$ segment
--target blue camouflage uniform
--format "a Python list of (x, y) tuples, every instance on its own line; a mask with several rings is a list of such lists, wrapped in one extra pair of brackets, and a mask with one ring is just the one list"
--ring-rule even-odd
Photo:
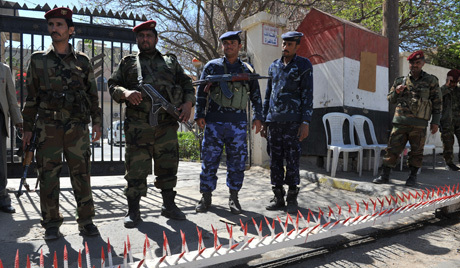
[[(245, 165), (248, 156), (247, 149), (246, 137), (247, 129), (247, 116), (246, 109), (238, 109), (230, 107), (223, 107), (215, 102), (212, 98), (208, 98), (208, 93), (204, 91), (206, 85), (199, 85), (197, 92), (197, 97), (195, 109), (195, 120), (201, 118), (205, 118), (206, 124), (202, 146), (201, 159), (202, 157), (202, 170), (200, 176), (200, 192), (211, 192), (216, 189), (217, 176), (216, 175), (224, 145), (225, 145), (227, 157), (227, 186), (232, 190), (240, 190), (243, 184)], [(227, 73), (249, 73), (250, 71), (239, 58), (235, 64), (230, 64), (227, 59), (224, 57), (209, 61), (205, 66), (200, 79), (204, 79), (209, 75), (221, 75)], [(249, 98), (252, 102), (253, 114), (253, 120), (262, 120), (262, 103), (259, 85), (257, 80), (236, 83), (249, 83)], [(219, 85), (211, 85), (211, 91), (215, 89)]]
[[(268, 82), (266, 92), (263, 108), (265, 122), (268, 126), (268, 137), (267, 150), (270, 156), (271, 184), (277, 186), (281, 186), (284, 184), (292, 186), (300, 184), (299, 171), (299, 161), (301, 153), (301, 143), (298, 136), (299, 127), (303, 123), (309, 124), (313, 111), (313, 74), (312, 65), (308, 59), (295, 55), (289, 64), (284, 65), (283, 58), (275, 60), (271, 65), (268, 73), (271, 78)], [(286, 174), (284, 171), (283, 160), (286, 159)]]

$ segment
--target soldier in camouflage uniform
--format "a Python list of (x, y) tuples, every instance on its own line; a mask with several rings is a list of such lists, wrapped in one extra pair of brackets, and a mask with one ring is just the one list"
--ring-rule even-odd
[[(265, 124), (261, 135), (268, 138), (267, 147), (270, 157), (271, 181), (274, 196), (266, 210), (277, 210), (285, 208), (284, 195), (285, 197), (284, 183), (289, 187), (286, 199), (287, 205), (286, 209), (288, 213), (297, 213), (298, 208), (297, 197), (299, 190), (300, 179), (299, 172), (299, 163), (301, 152), (301, 141), (307, 137), (309, 132), (309, 125), (313, 111), (313, 76), (312, 65), (308, 59), (296, 55), (303, 34), (298, 32), (289, 32), (282, 35), (282, 58), (276, 60), (270, 65), (268, 73), (272, 78), (268, 81), (263, 109)], [(284, 166), (284, 160), (286, 160), (286, 173)]]
[(460, 170), (460, 168), (453, 163), (453, 148), (455, 140), (454, 134), (459, 142), (460, 135), (460, 90), (457, 85), (460, 74), (460, 70), (452, 70), (447, 73), (446, 84), (441, 87), (442, 97), (443, 95), (443, 101), (441, 121), (441, 139), (443, 143), (443, 156), (448, 168), (454, 171)]
[(408, 159), (410, 174), (406, 182), (406, 186), (415, 186), (416, 184), (418, 170), (422, 165), (424, 147), (428, 122), (431, 119), (430, 129), (432, 134), (436, 133), (440, 122), (442, 105), (442, 98), (438, 80), (436, 77), (421, 70), (425, 63), (424, 55), (422, 51), (418, 51), (413, 53), (408, 57), (410, 72), (407, 77), (400, 77), (396, 79), (388, 95), (387, 99), (392, 103), (396, 104), (396, 108), (393, 120), (393, 127), (383, 161), (382, 174), (372, 182), (379, 184), (384, 183), (389, 183), (389, 177), (391, 169), (395, 166), (398, 158), (405, 148), (407, 141), (409, 141), (411, 148)]
[[(257, 80), (239, 82), (228, 82), (228, 88), (233, 92), (233, 97), (229, 99), (224, 94), (218, 83), (212, 85), (209, 92), (205, 92), (205, 85), (200, 85), (197, 90), (197, 98), (195, 114), (195, 119), (199, 127), (204, 129), (204, 138), (202, 142), (202, 170), (200, 176), (200, 190), (202, 197), (196, 207), (196, 212), (206, 212), (211, 204), (212, 191), (216, 190), (217, 177), (216, 175), (224, 145), (227, 153), (227, 185), (230, 190), (229, 206), (232, 213), (241, 214), (241, 208), (238, 198), (238, 193), (243, 185), (245, 165), (247, 158), (247, 145), (246, 141), (247, 117), (246, 109), (248, 99), (252, 101), (254, 117), (252, 129), (256, 128), (256, 134), (261, 131), (262, 107), (259, 85)], [(242, 47), (239, 35), (240, 31), (230, 31), (220, 36), (225, 57), (208, 61), (200, 78), (204, 79), (209, 75), (217, 75), (253, 72), (253, 67), (247, 63), (241, 61), (238, 56), (239, 51)]]
[(47, 51), (33, 53), (27, 73), (26, 87), (28, 94), (23, 111), (24, 125), (24, 147), (30, 143), (35, 120), (38, 139), (36, 157), (38, 176), (40, 183), (40, 202), (42, 214), (41, 224), (46, 230), (44, 240), (58, 239), (60, 235), (59, 228), (63, 221), (63, 217), (59, 212), (59, 175), (62, 170), (62, 153), (68, 164), (71, 181), (77, 205), (76, 219), (79, 226), (80, 233), (84, 235), (98, 235), (99, 231), (92, 221), (95, 214), (90, 182), (90, 152), (88, 123), (92, 120), (94, 142), (101, 137), (101, 110), (99, 106), (96, 83), (92, 66), (88, 57), (83, 53), (74, 51), (73, 47), (68, 42), (70, 37), (74, 32), (71, 9), (66, 8), (56, 8), (44, 14), (48, 25), (48, 30), (53, 42)]
[[(160, 214), (171, 219), (185, 220), (185, 215), (176, 205), (174, 200), (176, 193), (173, 189), (177, 182), (177, 173), (179, 160), (177, 131), (178, 123), (173, 117), (161, 109), (158, 116), (158, 125), (153, 127), (149, 125), (149, 114), (152, 104), (151, 99), (138, 88), (139, 81), (137, 77), (142, 76), (144, 83), (152, 85), (160, 94), (181, 110), (180, 119), (184, 122), (189, 120), (192, 107), (195, 101), (194, 90), (190, 79), (179, 64), (175, 55), (171, 54), (162, 55), (155, 47), (158, 41), (155, 21), (150, 20), (133, 28), (140, 53), (124, 57), (108, 82), (112, 97), (117, 103), (126, 103), (126, 115), (124, 126), (126, 146), (125, 161), (126, 172), (125, 177), (127, 184), (124, 191), (128, 202), (128, 212), (125, 217), (123, 225), (127, 228), (134, 228), (140, 220), (139, 204), (141, 197), (147, 195), (147, 177), (152, 169), (152, 157), (154, 161), (155, 187), (162, 190), (163, 204)], [(140, 71), (137, 66), (139, 59), (140, 63)]]

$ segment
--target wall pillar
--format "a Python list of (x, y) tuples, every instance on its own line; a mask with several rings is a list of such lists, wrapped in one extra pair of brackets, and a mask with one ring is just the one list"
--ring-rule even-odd
[[(288, 21), (284, 18), (269, 14), (265, 12), (261, 12), (245, 19), (241, 23), (241, 27), (246, 33), (247, 50), (249, 58), (255, 69), (255, 72), (261, 75), (266, 76), (268, 72), (268, 68), (274, 60), (281, 57), (281, 34), (285, 31), (286, 21)], [(269, 162), (269, 157), (266, 151), (266, 139), (252, 131), (250, 143), (252, 154), (252, 164), (255, 165), (266, 166)], [(264, 100), (266, 88), (267, 79), (259, 80), (262, 98)]]

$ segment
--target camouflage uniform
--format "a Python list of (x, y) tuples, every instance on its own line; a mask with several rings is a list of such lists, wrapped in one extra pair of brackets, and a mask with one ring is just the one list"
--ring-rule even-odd
[[(201, 118), (205, 118), (206, 124), (201, 154), (202, 162), (202, 170), (200, 176), (200, 190), (202, 193), (207, 192), (211, 192), (216, 189), (217, 178), (216, 173), (218, 168), (223, 147), (225, 145), (227, 157), (227, 185), (229, 189), (237, 191), (241, 189), (244, 177), (245, 163), (247, 159), (246, 131), (247, 121), (247, 116), (246, 109), (238, 109), (230, 107), (224, 107), (215, 102), (212, 98), (208, 98), (208, 93), (204, 92), (205, 85), (200, 85), (197, 90), (197, 98), (195, 114), (195, 119)], [(200, 79), (204, 79), (209, 75), (221, 75), (227, 73), (247, 73), (251, 71), (238, 59), (236, 63), (230, 64), (227, 59), (225, 57), (209, 61), (205, 66)], [(244, 83), (248, 83), (249, 87), (249, 97), (253, 105), (254, 120), (262, 120), (262, 108), (260, 91), (258, 81), (252, 80)], [(220, 90), (217, 84), (213, 84), (210, 90)]]
[(58, 227), (63, 223), (63, 218), (59, 211), (59, 176), (62, 166), (62, 155), (63, 153), (69, 167), (71, 181), (77, 205), (76, 220), (81, 227), (91, 223), (94, 215), (94, 207), (90, 183), (90, 154), (88, 124), (92, 119), (92, 125), (101, 125), (101, 111), (98, 105), (97, 89), (92, 66), (88, 57), (83, 53), (74, 51), (73, 47), (69, 44), (71, 52), (62, 58), (55, 51), (52, 44), (47, 51), (33, 53), (28, 70), (26, 84), (28, 94), (23, 111), (24, 123), (24, 131), (32, 131), (36, 115), (38, 115), (36, 126), (38, 137), (38, 143), (36, 155), (38, 178), (40, 182), (40, 202), (42, 214), (42, 226), (46, 228), (53, 227)]
[[(272, 78), (268, 81), (264, 103), (263, 110), (265, 121), (268, 126), (268, 137), (267, 150), (270, 156), (271, 182), (272, 185), (282, 186), (284, 184), (292, 186), (300, 184), (299, 169), (299, 161), (301, 153), (301, 143), (298, 137), (299, 126), (302, 122), (309, 123), (313, 112), (313, 86), (312, 65), (308, 59), (295, 55), (289, 64), (285, 66), (283, 62), (283, 58), (275, 60), (271, 65), (268, 72)], [(286, 171), (285, 173), (283, 160), (286, 159)]]
[(443, 105), (441, 121), (441, 139), (443, 143), (443, 156), (446, 164), (453, 164), (454, 157), (453, 156), (453, 148), (455, 141), (454, 134), (457, 138), (458, 141), (460, 137), (460, 90), (458, 86), (453, 89), (445, 85), (441, 87), (443, 99)]
[[(431, 117), (431, 124), (439, 125), (441, 115), (442, 103), (442, 98), (437, 77), (421, 71), (420, 77), (416, 81), (410, 73), (407, 77), (400, 77), (396, 79), (387, 97), (389, 102), (396, 104), (395, 114), (393, 120), (393, 127), (383, 161), (384, 166), (394, 168), (398, 158), (404, 149), (408, 140), (411, 147), (408, 159), (409, 166), (417, 168), (422, 167), (423, 153), (428, 122)], [(404, 83), (408, 88), (398, 94), (396, 92), (396, 87)], [(427, 108), (423, 109), (424, 104)]]
[[(142, 102), (138, 105), (133, 105), (120, 97), (127, 90), (138, 90), (138, 77), (136, 63), (136, 55), (130, 55), (123, 58), (117, 69), (108, 82), (113, 99), (117, 102), (126, 104), (126, 117), (124, 125), (126, 145), (125, 162), (127, 185), (124, 192), (128, 198), (136, 198), (140, 196), (146, 196), (147, 190), (146, 178), (152, 169), (152, 157), (154, 161), (155, 186), (160, 189), (171, 189), (176, 186), (177, 180), (176, 176), (179, 162), (177, 133), (178, 125), (177, 121), (162, 109), (159, 113), (159, 125), (155, 127), (149, 126), (148, 117), (152, 102), (149, 97), (143, 93)], [(195, 102), (194, 89), (191, 83), (191, 79), (186, 75), (173, 54), (163, 55), (157, 51), (153, 54), (140, 52), (139, 56), (142, 68), (142, 75), (146, 84), (150, 84), (169, 101), (177, 107), (186, 102)]]

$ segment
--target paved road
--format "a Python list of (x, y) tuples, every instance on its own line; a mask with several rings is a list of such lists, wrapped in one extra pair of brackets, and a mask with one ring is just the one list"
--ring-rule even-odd
[[(181, 252), (180, 229), (185, 232), (189, 249), (196, 250), (198, 238), (196, 228), (203, 229), (204, 244), (208, 247), (213, 245), (211, 225), (217, 228), (223, 244), (229, 242), (225, 223), (252, 222), (252, 218), (259, 222), (265, 218), (285, 217), (284, 213), (264, 210), (272, 195), (269, 184), (269, 170), (259, 167), (253, 167), (246, 172), (246, 179), (239, 197), (245, 213), (238, 215), (231, 214), (228, 209), (228, 189), (225, 184), (225, 167), (221, 167), (218, 174), (219, 179), (217, 189), (213, 195), (213, 208), (206, 214), (195, 214), (194, 207), (200, 196), (198, 188), (200, 167), (200, 163), (180, 162), (177, 203), (187, 215), (187, 221), (173, 221), (160, 216), (160, 208), (162, 201), (160, 192), (153, 187), (153, 176), (149, 176), (148, 182), (150, 187), (147, 198), (142, 198), (141, 207), (143, 222), (135, 229), (124, 229), (123, 224), (123, 217), (126, 212), (126, 202), (122, 192), (125, 183), (122, 176), (92, 177), (93, 191), (96, 208), (95, 222), (101, 231), (101, 237), (87, 238), (79, 236), (74, 216), (75, 210), (75, 203), (70, 186), (69, 178), (62, 178), (61, 183), (60, 209), (65, 219), (61, 231), (65, 236), (58, 241), (46, 242), (42, 239), (44, 232), (40, 225), (39, 200), (37, 193), (27, 193), (13, 203), (18, 212), (12, 215), (1, 213), (0, 217), (3, 233), (0, 237), (0, 257), (6, 267), (13, 267), (16, 250), (20, 252), (21, 265), (25, 265), (26, 255), (29, 254), (33, 263), (38, 263), (40, 251), (45, 253), (45, 266), (50, 268), (55, 250), (61, 263), (64, 244), (69, 252), (69, 267), (77, 267), (78, 250), (83, 250), (86, 241), (91, 251), (92, 264), (100, 264), (101, 247), (107, 250), (106, 241), (110, 238), (115, 263), (122, 263), (123, 244), (129, 234), (135, 259), (141, 257), (145, 235), (149, 237), (156, 256), (162, 256), (163, 232), (167, 235), (173, 254)], [(302, 212), (305, 216), (309, 208), (316, 212), (318, 207), (324, 208), (366, 199), (372, 196), (379, 196), (407, 190), (403, 183), (407, 175), (407, 170), (400, 172), (393, 172), (391, 185), (375, 185), (371, 183), (372, 173), (364, 170), (362, 177), (358, 177), (356, 172), (338, 172), (335, 178), (327, 176), (325, 170), (317, 167), (306, 159), (302, 159), (302, 187), (299, 197)], [(331, 240), (308, 243), (303, 246), (290, 248), (222, 265), (222, 267), (232, 267), (236, 265), (258, 265), (283, 257), (307, 252), (319, 248), (329, 243), (339, 243), (345, 240), (361, 238), (376, 232), (379, 228), (369, 228), (356, 233), (337, 237)], [(439, 166), (436, 170), (423, 169), (420, 176), (421, 188), (460, 182), (456, 172), (448, 171)], [(233, 227), (235, 240), (242, 240), (242, 232), (238, 226)], [(17, 187), (20, 179), (10, 179), (9, 187)], [(327, 267), (330, 259), (326, 258), (316, 265)], [(422, 215), (409, 221), (416, 222), (432, 215)], [(368, 261), (370, 266), (379, 266), (377, 261)], [(255, 229), (249, 227), (249, 234), (256, 235)], [(407, 224), (408, 220), (391, 227)], [(268, 230), (264, 229), (264, 233), (269, 234)]]

